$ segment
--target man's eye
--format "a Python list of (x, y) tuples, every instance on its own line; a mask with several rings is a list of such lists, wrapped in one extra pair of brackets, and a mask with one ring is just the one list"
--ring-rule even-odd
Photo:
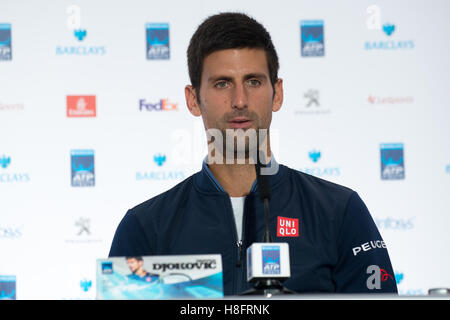
[(220, 81), (216, 83), (215, 86), (215, 87), (220, 88), (226, 88), (228, 83), (225, 81)]
[(248, 84), (251, 86), (258, 86), (262, 83), (258, 80), (256, 79), (250, 79), (249, 81), (248, 79)]

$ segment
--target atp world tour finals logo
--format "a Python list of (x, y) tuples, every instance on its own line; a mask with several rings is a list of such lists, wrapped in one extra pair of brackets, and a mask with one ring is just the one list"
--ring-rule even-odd
[(169, 33), (169, 23), (146, 23), (146, 55), (148, 60), (166, 59), (170, 59)]
[(71, 185), (74, 187), (91, 187), (95, 186), (95, 181), (94, 158), (94, 150), (71, 150)]
[(301, 56), (305, 57), (320, 56), (324, 56), (324, 24), (323, 20), (300, 20), (301, 45)]
[(404, 150), (403, 143), (385, 143), (380, 145), (381, 167), (381, 179), (386, 180), (396, 180), (405, 178), (404, 159)]
[(11, 24), (7, 23), (0, 23), (0, 61), (5, 60), (12, 60), (11, 36)]
[(280, 247), (278, 246), (263, 246), (262, 249), (262, 258), (263, 274), (280, 274), (281, 269), (280, 264)]

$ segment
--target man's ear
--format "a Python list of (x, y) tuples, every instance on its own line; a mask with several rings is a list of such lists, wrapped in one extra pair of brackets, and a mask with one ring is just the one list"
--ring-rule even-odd
[(195, 88), (188, 84), (185, 88), (185, 92), (186, 104), (191, 114), (197, 117), (202, 115), (201, 110), (199, 104), (198, 105), (197, 94)]
[(274, 85), (274, 89), (275, 91), (272, 106), (272, 111), (274, 112), (279, 111), (282, 105), (283, 101), (283, 80), (280, 78), (279, 77)]

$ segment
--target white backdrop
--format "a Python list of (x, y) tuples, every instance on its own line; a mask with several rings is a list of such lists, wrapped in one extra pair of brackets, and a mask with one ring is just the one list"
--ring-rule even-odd
[[(264, 24), (271, 34), (280, 59), (280, 77), (284, 79), (284, 105), (273, 117), (273, 148), (278, 162), (355, 189), (367, 205), (388, 247), (400, 291), (403, 295), (426, 294), (431, 287), (450, 287), (449, 227), (450, 223), (450, 175), (449, 120), (450, 46), (448, 41), (450, 4), (446, 1), (332, 1), (153, 1), (49, 1), (1, 0), (0, 5), (0, 78), (0, 275), (16, 275), (18, 299), (89, 299), (95, 297), (95, 259), (107, 257), (114, 232), (126, 210), (170, 188), (199, 169), (206, 150), (201, 120), (190, 115), (185, 105), (184, 87), (188, 82), (186, 51), (189, 40), (198, 25), (209, 15), (223, 11), (244, 11)], [(72, 150), (93, 150), (95, 186), (72, 187), (71, 154)], [(324, 56), (301, 56), (301, 21), (323, 20)], [(403, 144), (404, 179), (381, 180), (381, 144)], [(170, 59), (147, 59), (147, 40), (146, 27), (148, 23), (168, 23)], [(95, 96), (96, 117), (67, 117), (67, 96)], [(156, 106), (163, 98), (172, 110), (140, 109), (140, 100)], [(74, 29), (87, 31), (82, 40), (75, 38)], [(154, 159), (158, 155), (166, 157), (160, 166)], [(309, 157), (310, 152), (320, 153), (320, 157)]]

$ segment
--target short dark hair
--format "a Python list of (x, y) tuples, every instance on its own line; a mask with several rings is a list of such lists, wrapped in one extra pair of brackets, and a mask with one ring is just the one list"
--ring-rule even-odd
[(143, 260), (142, 256), (126, 256), (126, 260), (132, 259), (136, 259), (138, 261), (143, 261)]
[(187, 53), (188, 67), (191, 84), (196, 90), (198, 99), (204, 59), (208, 55), (218, 50), (246, 48), (260, 48), (265, 49), (271, 83), (273, 87), (278, 78), (279, 63), (276, 51), (271, 39), (270, 35), (263, 25), (247, 15), (242, 13), (221, 13), (209, 17), (199, 26), (190, 41)]

